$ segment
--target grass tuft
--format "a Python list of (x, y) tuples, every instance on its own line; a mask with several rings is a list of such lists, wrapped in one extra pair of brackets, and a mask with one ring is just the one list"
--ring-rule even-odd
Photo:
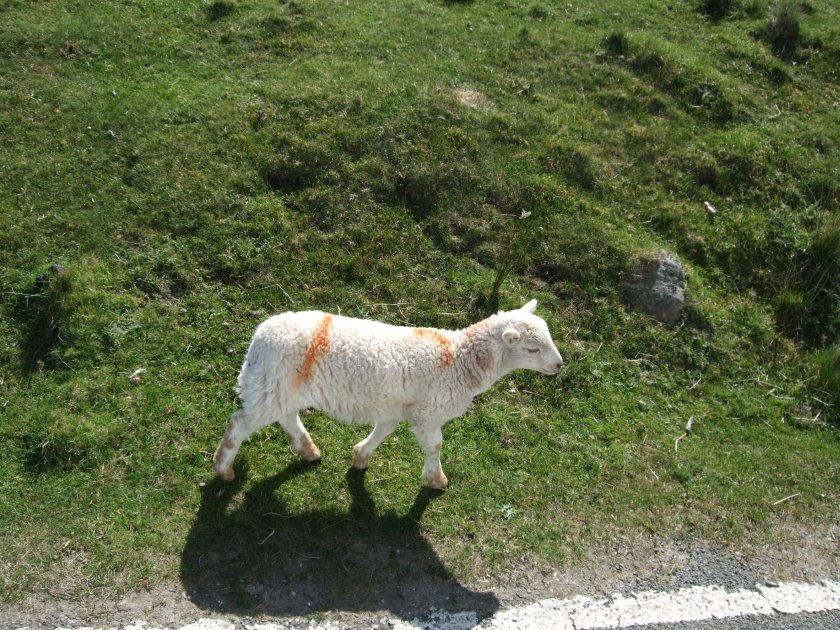
[(792, 59), (799, 49), (801, 42), (801, 28), (800, 23), (801, 11), (799, 2), (795, 0), (780, 0), (771, 8), (768, 32), (768, 37), (774, 52), (779, 56), (786, 59)]
[(840, 400), (840, 345), (835, 345), (822, 351), (818, 357), (817, 363), (819, 370), (818, 376), (819, 380), (819, 386), (825, 390), (835, 401)]

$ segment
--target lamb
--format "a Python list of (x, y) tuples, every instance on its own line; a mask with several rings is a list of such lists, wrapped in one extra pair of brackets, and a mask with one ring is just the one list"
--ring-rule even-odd
[(499, 313), (460, 331), (404, 327), (313, 311), (284, 313), (265, 320), (255, 331), (238, 378), (238, 389), (243, 407), (233, 414), (213, 459), (215, 470), (224, 481), (234, 480), (233, 461), (242, 442), (253, 433), (275, 421), (282, 426), (299, 456), (306, 461), (318, 461), (322, 455), (297, 415), (302, 408), (317, 408), (345, 423), (373, 423), (373, 431), (353, 448), (353, 467), (366, 470), (373, 451), (403, 420), (408, 422), (425, 455), (423, 479), (430, 488), (443, 489), (449, 485), (440, 463), (443, 424), (465, 413), (473, 398), (491, 387), (498, 379), (514, 369), (532, 369), (550, 376), (559, 372), (563, 361), (544, 320), (535, 315), (537, 300), (532, 300), (519, 309)]

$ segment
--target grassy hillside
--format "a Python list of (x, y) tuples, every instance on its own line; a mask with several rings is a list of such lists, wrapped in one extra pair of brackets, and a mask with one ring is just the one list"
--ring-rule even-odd
[[(267, 575), (266, 558), (306, 538), (314, 553), (328, 554), (361, 527), (392, 539), (413, 518), (453, 575), (467, 580), (527, 554), (539, 566), (558, 565), (618, 534), (704, 539), (741, 546), (777, 536), (780, 521), (819, 528), (837, 519), (840, 482), (840, 30), (840, 8), (829, 0), (779, 6), (756, 1), (550, 3), (543, 0), (363, 2), (277, 0), (93, 2), (7, 0), (0, 7), (0, 308), (0, 530), (0, 577), (4, 599), (39, 591), (56, 597), (133, 588), (201, 572), (197, 559), (222, 554), (225, 570)], [(444, 430), (443, 464), (453, 486), (442, 496), (420, 501), (421, 451), (403, 429), (377, 450), (362, 487), (344, 476), (364, 427), (344, 427), (314, 412), (304, 418), (326, 459), (302, 475), (280, 430), (266, 429), (240, 451), (240, 484), (224, 491), (213, 479), (210, 457), (236, 404), (232, 387), (250, 335), (260, 320), (278, 311), (313, 308), (404, 324), (457, 327), (535, 297), (568, 363), (558, 378), (512, 373)], [(621, 286), (636, 258), (664, 247), (688, 266), (688, 303), (681, 323), (666, 327), (625, 307)], [(690, 417), (695, 431), (674, 446)], [(235, 536), (235, 559), (223, 551)]]

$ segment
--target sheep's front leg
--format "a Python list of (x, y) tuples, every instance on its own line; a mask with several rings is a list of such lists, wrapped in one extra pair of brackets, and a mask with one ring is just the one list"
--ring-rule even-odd
[(425, 455), (425, 461), (423, 471), (423, 478), (427, 486), (433, 489), (445, 489), (448, 485), (448, 480), (443, 472), (440, 461), (440, 452), (442, 444), (442, 433), (440, 427), (430, 428), (413, 426), (412, 431), (416, 437)]
[(356, 469), (363, 470), (367, 469), (370, 456), (383, 440), (395, 430), (399, 421), (388, 421), (376, 423), (373, 430), (365, 439), (354, 446), (353, 451), (354, 458), (353, 465)]
[(278, 422), (283, 428), (287, 434), (293, 449), (304, 461), (313, 462), (319, 461), (321, 457), (320, 451), (311, 438), (308, 432), (303, 425), (298, 414), (290, 414), (279, 419)]

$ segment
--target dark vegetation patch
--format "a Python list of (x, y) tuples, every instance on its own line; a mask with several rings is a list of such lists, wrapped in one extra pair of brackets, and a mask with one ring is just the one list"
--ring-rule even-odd
[(48, 270), (39, 274), (32, 285), (19, 293), (16, 315), (23, 332), (23, 338), (21, 346), (21, 363), (25, 371), (30, 372), (41, 369), (60, 367), (60, 351), (72, 344), (73, 334), (70, 323), (73, 306), (71, 295), (73, 284), (68, 270), (61, 264), (56, 263), (50, 266)]
[(613, 32), (603, 40), (603, 46), (608, 54), (614, 56), (623, 56), (628, 54), (630, 50), (630, 44), (626, 34), (619, 32)]
[(312, 186), (320, 182), (329, 183), (335, 179), (334, 169), (338, 166), (339, 156), (322, 142), (302, 140), (292, 134), (281, 134), (274, 142), (277, 151), (261, 169), (261, 175), (272, 189), (290, 193)]
[(661, 42), (646, 37), (630, 38), (621, 32), (613, 32), (602, 42), (607, 58), (621, 63), (638, 76), (674, 99), (685, 112), (701, 120), (720, 125), (727, 124), (745, 115), (723, 76), (687, 57), (678, 57), (674, 48)]
[(808, 244), (794, 255), (787, 274), (779, 283), (780, 297), (778, 301), (777, 311), (781, 327), (789, 334), (802, 338), (816, 347), (826, 347), (840, 337), (840, 219), (836, 215), (826, 220), (811, 234)]
[(94, 468), (97, 464), (112, 458), (127, 428), (124, 424), (93, 413), (88, 409), (84, 414), (49, 412), (32, 424), (30, 430), (21, 440), (25, 455), (24, 463), (29, 473), (36, 476), (54, 473), (67, 473)]
[[(351, 102), (336, 106), (343, 112), (339, 119), (330, 111), (309, 111), (307, 119), (295, 134), (283, 133), (272, 141), (278, 149), (261, 168), (262, 177), (273, 189), (288, 195), (288, 204), (308, 215), (321, 229), (335, 229), (342, 217), (350, 218), (355, 201), (369, 199), (377, 204), (403, 206), (432, 240), (447, 251), (456, 252), (474, 251), (493, 239), (491, 230), (500, 212), (520, 212), (522, 201), (482, 157), (475, 142), (463, 133), (456, 103), (442, 94), (433, 94), (424, 99), (416, 111), (389, 120), (376, 130), (354, 133), (343, 119), (345, 110), (352, 107), (361, 118), (377, 118), (378, 112), (361, 109)], [(353, 199), (347, 200), (346, 191), (351, 191)]]
[(832, 46), (836, 39), (833, 32), (828, 39), (811, 36), (805, 25), (809, 18), (819, 12), (811, 3), (788, 0), (779, 0), (771, 5), (763, 24), (752, 33), (756, 38), (766, 43), (775, 55), (784, 62), (801, 64), (814, 62), (821, 71), (830, 75), (832, 71), (822, 65), (836, 55), (836, 47)]
[(207, 6), (205, 10), (208, 17), (211, 21), (217, 21), (228, 17), (234, 10), (234, 3), (223, 0), (218, 0)]
[(548, 171), (558, 174), (569, 183), (579, 187), (586, 191), (594, 191), (597, 185), (599, 177), (598, 168), (593, 157), (586, 153), (582, 148), (556, 141), (549, 144), (542, 159), (543, 163)]
[[(280, 57), (284, 57), (309, 50), (322, 38), (327, 35), (327, 23), (301, 3), (291, 0), (276, 3), (269, 12), (250, 11), (237, 11), (235, 6), (226, 2), (217, 3), (208, 8), (208, 16), (212, 22), (220, 24), (219, 40), (231, 56), (245, 52), (267, 52)], [(222, 8), (213, 10), (218, 3)]]
[(780, 0), (771, 8), (770, 19), (766, 35), (775, 53), (784, 59), (792, 59), (797, 53), (802, 41), (802, 37), (800, 21), (801, 11), (799, 3), (795, 0)]
[(817, 363), (819, 384), (825, 391), (829, 395), (837, 399), (840, 395), (840, 345), (835, 345), (824, 350), (820, 355)]
[(717, 21), (724, 19), (733, 13), (739, 4), (736, 0), (702, 0), (700, 4), (700, 10), (712, 20)]
[(190, 290), (195, 287), (196, 281), (187, 270), (190, 269), (188, 256), (183, 247), (179, 247), (169, 239), (162, 241), (159, 246), (150, 256), (139, 256), (133, 266), (131, 284), (147, 296), (155, 298), (181, 298), (187, 295)]
[(548, 9), (541, 5), (533, 5), (528, 11), (528, 15), (533, 19), (542, 21), (550, 17), (550, 13)]

